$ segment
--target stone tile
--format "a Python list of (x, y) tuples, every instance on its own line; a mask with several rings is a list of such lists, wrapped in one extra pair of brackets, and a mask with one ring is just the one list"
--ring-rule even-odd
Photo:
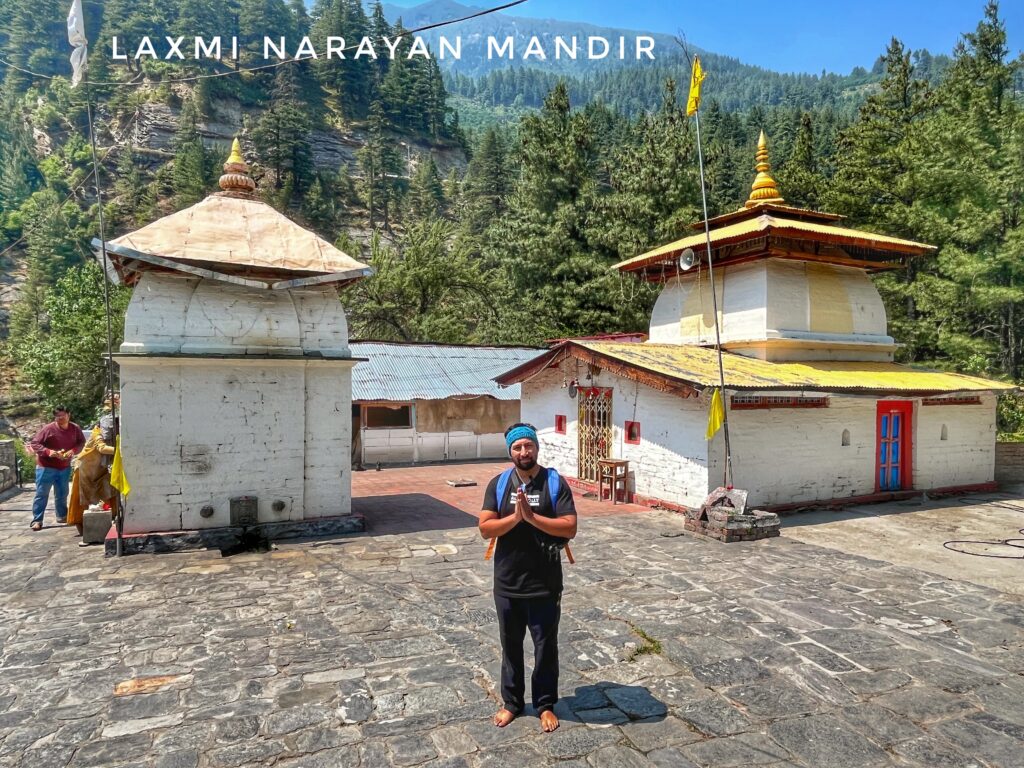
[(983, 764), (978, 760), (965, 754), (942, 741), (926, 735), (894, 745), (891, 749), (892, 753), (915, 765), (926, 766), (930, 768), (984, 768)]
[(744, 768), (752, 766), (776, 765), (790, 758), (789, 753), (762, 734), (754, 733), (721, 738), (715, 738), (681, 748), (681, 752), (687, 760), (702, 768)]
[(946, 692), (930, 686), (916, 685), (876, 697), (874, 703), (907, 717), (917, 723), (926, 723), (955, 717), (968, 712), (976, 711), (976, 707), (962, 696)]
[(589, 755), (587, 761), (594, 768), (652, 768), (654, 764), (640, 752), (622, 745), (604, 747)]
[(693, 701), (676, 709), (674, 714), (689, 723), (701, 732), (710, 736), (725, 736), (742, 732), (750, 729), (751, 723), (749, 719), (723, 697), (717, 696), (711, 696)]
[(691, 670), (696, 678), (707, 685), (716, 687), (733, 685), (750, 682), (768, 677), (770, 673), (768, 669), (761, 664), (749, 658), (731, 658), (715, 662), (693, 666)]
[(918, 738), (924, 735), (921, 729), (915, 725), (908, 719), (872, 703), (864, 703), (843, 708), (835, 715), (852, 726), (863, 735), (884, 748), (888, 748), (897, 742)]
[(414, 734), (385, 739), (392, 754), (392, 763), (397, 766), (406, 766), (415, 765), (437, 757), (438, 753), (434, 746), (431, 737), (425, 734)]
[(723, 691), (725, 696), (743, 707), (744, 711), (758, 718), (777, 719), (803, 713), (817, 712), (822, 706), (817, 700), (792, 684), (779, 677), (771, 677), (752, 684), (733, 687)]
[(661, 718), (634, 721), (620, 728), (630, 745), (645, 753), (671, 746), (691, 743), (702, 739), (702, 736), (680, 719), (670, 715)]
[(855, 694), (871, 696), (899, 689), (910, 683), (912, 679), (909, 675), (901, 671), (889, 669), (880, 671), (852, 672), (843, 676), (842, 681), (846, 688)]
[(1021, 742), (984, 726), (980, 723), (968, 720), (953, 720), (928, 726), (928, 730), (956, 747), (966, 754), (980, 759), (997, 766), (1016, 766), (1021, 764)]
[(768, 733), (771, 738), (802, 761), (817, 768), (847, 768), (851, 766), (866, 768), (873, 766), (887, 766), (890, 762), (886, 753), (881, 749), (836, 718), (828, 714), (780, 721), (769, 725)]

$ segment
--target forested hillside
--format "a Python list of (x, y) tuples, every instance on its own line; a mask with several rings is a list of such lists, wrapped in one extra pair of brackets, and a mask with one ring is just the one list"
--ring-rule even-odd
[[(212, 190), (232, 134), (239, 133), (263, 199), (375, 267), (378, 273), (343, 294), (354, 337), (457, 342), (522, 343), (588, 333), (645, 329), (654, 294), (645, 286), (609, 273), (608, 265), (683, 234), (701, 217), (694, 125), (681, 109), (687, 72), (683, 63), (585, 73), (565, 80), (538, 70), (507, 68), (478, 79), (443, 75), (433, 59), (298, 63), (240, 74), (231, 70), (265, 62), (252, 50), (238, 62), (112, 62), (93, 49), (90, 79), (114, 84), (94, 87), (109, 237), (191, 204)], [(788, 203), (843, 213), (852, 225), (939, 245), (938, 256), (913, 263), (907, 272), (878, 278), (904, 360), (1019, 379), (1024, 365), (1022, 304), (1024, 153), (1020, 59), (1011, 58), (995, 2), (949, 58), (909, 52), (895, 39), (886, 52), (865, 51), (875, 67), (845, 76), (782, 76), (709, 55), (701, 120), (712, 214), (733, 209), (747, 199), (758, 132), (767, 131), (776, 178)], [(85, 119), (85, 88), (69, 89), (63, 3), (11, 0), (0, 7), (0, 57), (36, 75), (0, 65), (0, 244), (6, 279), (25, 273), (11, 313), (6, 351), (26, 392), (95, 404), (103, 371), (88, 372), (102, 349), (98, 272), (85, 263), (98, 226)], [(94, 40), (205, 27), (251, 42), (269, 28), (287, 27), (315, 39), (396, 34), (379, 5), (366, 12), (357, 0), (322, 0), (308, 14), (301, 0), (138, 0), (86, 4)], [(1018, 429), (1010, 400), (1002, 413), (1006, 429)], [(475, 116), (467, 125), (453, 103)]]

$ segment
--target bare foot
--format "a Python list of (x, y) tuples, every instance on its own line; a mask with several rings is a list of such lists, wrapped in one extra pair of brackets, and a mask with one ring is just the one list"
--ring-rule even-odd
[(504, 707), (497, 712), (493, 718), (493, 723), (498, 727), (505, 727), (515, 719), (516, 715)]
[(540, 720), (543, 733), (551, 733), (559, 727), (559, 722), (557, 716), (550, 710), (546, 710), (540, 714)]

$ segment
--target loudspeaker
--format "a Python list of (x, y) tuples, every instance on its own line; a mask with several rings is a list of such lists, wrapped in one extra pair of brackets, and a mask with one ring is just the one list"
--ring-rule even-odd
[(688, 270), (694, 266), (699, 262), (699, 258), (692, 248), (687, 248), (681, 252), (678, 258), (678, 266), (680, 270), (684, 271)]

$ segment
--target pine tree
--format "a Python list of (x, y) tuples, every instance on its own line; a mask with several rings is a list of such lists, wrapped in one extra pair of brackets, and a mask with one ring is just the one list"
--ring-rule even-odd
[(172, 184), (174, 195), (174, 203), (177, 208), (185, 208), (202, 200), (207, 194), (209, 177), (212, 164), (209, 156), (203, 145), (198, 128), (198, 111), (191, 100), (183, 105), (174, 142), (175, 156), (173, 163)]
[(444, 206), (444, 194), (440, 177), (437, 167), (432, 155), (420, 158), (405, 197), (406, 208), (410, 216), (414, 219), (434, 218), (440, 216)]
[(505, 212), (506, 199), (511, 189), (511, 180), (506, 158), (506, 150), (497, 130), (492, 127), (485, 132), (479, 146), (470, 161), (464, 182), (465, 210), (462, 221), (464, 231), (471, 236), (479, 236)]

